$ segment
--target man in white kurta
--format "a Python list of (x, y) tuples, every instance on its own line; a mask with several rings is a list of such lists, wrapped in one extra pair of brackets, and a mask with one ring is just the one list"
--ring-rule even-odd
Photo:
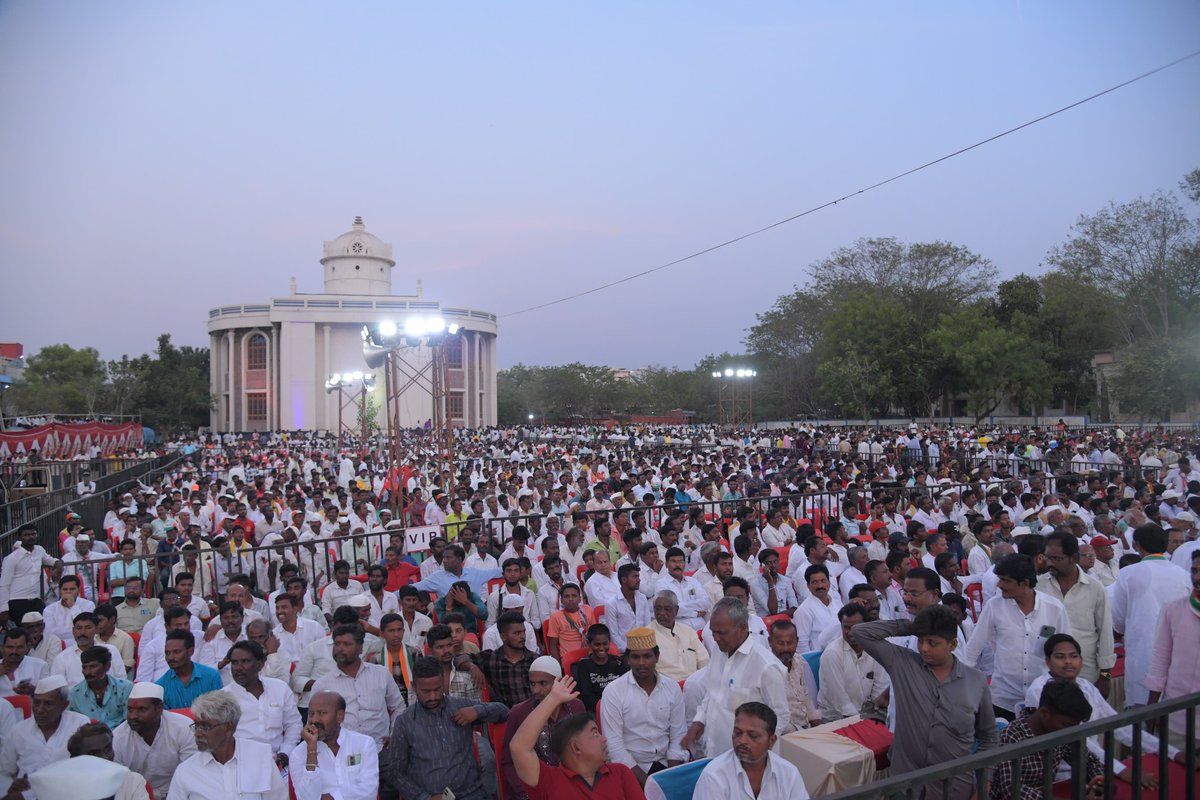
[(294, 695), (288, 685), (283, 681), (259, 675), (265, 661), (260, 648), (250, 642), (239, 642), (229, 652), (230, 666), (233, 682), (225, 686), (223, 691), (230, 693), (237, 701), (241, 709), (241, 718), (237, 729), (240, 739), (250, 738), (268, 744), (274, 754), (288, 754), (299, 741), (302, 724)]
[(180, 714), (163, 711), (163, 688), (154, 683), (135, 683), (129, 697), (127, 720), (113, 731), (113, 747), (115, 760), (143, 776), (150, 782), (156, 798), (167, 798), (173, 774), (180, 765), (198, 751), (191, 726), (191, 720)]
[(877, 699), (888, 686), (888, 678), (885, 670), (869, 655), (865, 653), (854, 638), (852, 630), (854, 625), (865, 621), (864, 614), (860, 613), (847, 613), (839, 623), (840, 636), (825, 649), (820, 658), (820, 673), (821, 677), (817, 700), (822, 722), (826, 722), (851, 716), (859, 713), (864, 702)]
[(655, 635), (648, 627), (631, 629), (628, 640), (628, 658), (632, 669), (604, 688), (600, 707), (601, 723), (607, 740), (610, 760), (647, 774), (657, 765), (662, 768), (686, 761), (686, 754), (679, 745), (686, 731), (684, 697), (678, 682), (658, 673)]
[(325, 796), (348, 800), (375, 800), (380, 783), (376, 742), (370, 737), (343, 727), (346, 706), (339, 695), (329, 692), (315, 694), (310, 701), (310, 717), (303, 733), (303, 741), (292, 750), (289, 760), (289, 772), (297, 800), (320, 800)]
[(1176, 566), (1165, 555), (1166, 533), (1152, 523), (1139, 527), (1134, 534), (1134, 547), (1143, 557), (1141, 562), (1120, 569), (1115, 582), (1108, 587), (1114, 631), (1125, 636), (1125, 671), (1126, 707), (1148, 703), (1149, 693), (1143, 682), (1150, 665), (1155, 634), (1161, 609), (1167, 603), (1188, 595), (1192, 591), (1188, 573)]
[(776, 712), (781, 729), (788, 726), (790, 718), (785, 681), (785, 668), (769, 649), (754, 641), (748, 630), (748, 610), (739, 600), (725, 597), (715, 605), (711, 617), (711, 631), (720, 648), (709, 665), (704, 676), (704, 697), (683, 741), (685, 750), (703, 733), (708, 757), (714, 757), (731, 749), (734, 715), (734, 710), (745, 702), (760, 701)]
[[(34, 710), (33, 716), (20, 722), (5, 734), (0, 749), (0, 786), (7, 790), (18, 776), (25, 776), (51, 763), (68, 758), (67, 741), (76, 730), (91, 721), (84, 715), (68, 710), (67, 684), (61, 675), (53, 675), (42, 679), (35, 688), (32, 701)], [(33, 800), (33, 793), (27, 789), (24, 793), (26, 800)]]

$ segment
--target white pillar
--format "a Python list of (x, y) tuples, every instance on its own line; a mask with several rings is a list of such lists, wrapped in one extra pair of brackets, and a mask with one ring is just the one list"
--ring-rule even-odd
[[(341, 398), (336, 398), (328, 392), (323, 392), (325, 381), (331, 371), (331, 325), (327, 322), (323, 326), (323, 349), (324, 355), (321, 370), (315, 377), (315, 382), (318, 387), (318, 391), (324, 393), (324, 413), (321, 420), (316, 420), (315, 428), (319, 429), (323, 428), (332, 430), (336, 433), (338, 426), (337, 418), (331, 410), (331, 401), (335, 402)], [(316, 407), (320, 407), (319, 399)], [(340, 406), (337, 413), (340, 413)]]

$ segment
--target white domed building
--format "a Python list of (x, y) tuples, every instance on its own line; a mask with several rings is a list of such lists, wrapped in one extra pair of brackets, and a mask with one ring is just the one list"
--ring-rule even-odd
[[(215, 398), (210, 425), (217, 432), (288, 430), (338, 430), (339, 392), (325, 389), (330, 376), (359, 372), (377, 377), (372, 393), (380, 427), (386, 427), (383, 369), (370, 370), (364, 360), (362, 330), (365, 325), (394, 324), (403, 330), (409, 320), (440, 318), (454, 334), (445, 334), (447, 415), (452, 425), (474, 427), (496, 424), (496, 315), (488, 311), (444, 306), (423, 296), (419, 280), (412, 295), (392, 295), (393, 247), (366, 230), (361, 217), (356, 217), (350, 230), (323, 245), (324, 293), (299, 294), (293, 277), (289, 295), (260, 303), (221, 306), (209, 310), (211, 391)], [(416, 384), (400, 394), (400, 426), (419, 427), (433, 416), (432, 397)], [(403, 359), (419, 371), (432, 357), (428, 346), (402, 348)], [(352, 430), (357, 428), (357, 411), (352, 404), (342, 411), (343, 424)]]

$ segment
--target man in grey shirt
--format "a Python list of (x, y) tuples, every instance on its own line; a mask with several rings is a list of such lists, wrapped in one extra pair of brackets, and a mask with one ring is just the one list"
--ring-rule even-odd
[[(896, 775), (936, 765), (943, 765), (969, 755), (976, 739), (981, 751), (997, 746), (997, 735), (990, 691), (983, 673), (964, 664), (952, 654), (957, 644), (958, 621), (947, 607), (935, 605), (922, 610), (912, 621), (899, 620), (862, 623), (853, 627), (853, 635), (865, 651), (887, 670), (892, 682), (891, 702), (897, 703), (896, 728), (890, 755), (892, 775)], [(926, 800), (967, 800), (975, 790), (973, 774), (965, 774), (952, 779), (948, 795), (943, 796), (940, 786), (926, 787)], [(887, 637), (916, 636), (919, 652), (888, 642)]]
[(422, 657), (417, 659), (413, 669), (413, 686), (417, 700), (396, 718), (387, 753), (387, 765), (384, 769), (391, 785), (403, 798), (428, 798), (449, 789), (457, 800), (487, 800), (473, 750), (473, 726), (476, 722), (499, 723), (507, 718), (508, 708), (500, 703), (485, 703), (446, 695), (441, 664), (436, 658)]

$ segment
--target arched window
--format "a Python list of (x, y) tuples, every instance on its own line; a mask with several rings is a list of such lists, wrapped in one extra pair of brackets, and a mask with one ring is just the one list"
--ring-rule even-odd
[(249, 338), (247, 345), (247, 370), (265, 370), (267, 366), (267, 342), (266, 337), (261, 334), (255, 334)]

